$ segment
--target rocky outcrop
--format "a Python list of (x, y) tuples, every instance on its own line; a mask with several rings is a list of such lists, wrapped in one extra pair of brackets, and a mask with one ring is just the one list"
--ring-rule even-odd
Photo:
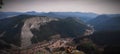
[(34, 17), (29, 19), (28, 19), (25, 21), (21, 31), (21, 47), (25, 47), (31, 45), (31, 39), (34, 35), (35, 34), (31, 34), (33, 33), (29, 30), (34, 29), (41, 30), (39, 29), (40, 27), (40, 26), (51, 21), (57, 21), (58, 19), (51, 18), (45, 17)]

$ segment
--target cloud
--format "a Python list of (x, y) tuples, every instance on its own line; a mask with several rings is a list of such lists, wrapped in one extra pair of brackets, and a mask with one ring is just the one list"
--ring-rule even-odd
[(84, 12), (88, 12), (103, 13), (120, 13), (119, 9), (120, 10), (119, 4), (120, 5), (118, 1), (116, 0), (115, 1), (111, 0), (4, 0), (5, 5), (3, 7), (1, 10), (2, 11), (17, 11), (21, 12), (32, 11), (42, 11), (46, 12), (53, 11), (70, 11), (75, 12), (77, 11), (82, 12), (80, 11)]

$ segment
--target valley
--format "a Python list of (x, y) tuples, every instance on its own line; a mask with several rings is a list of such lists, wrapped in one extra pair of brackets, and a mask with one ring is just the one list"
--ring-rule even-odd
[[(17, 15), (16, 15), (13, 11), (10, 15), (11, 17), (3, 18), (4, 16), (0, 20), (0, 53), (13, 54), (105, 54), (109, 52), (109, 50), (114, 50), (110, 52), (118, 52), (116, 47), (120, 47), (119, 39), (120, 25), (120, 19), (119, 21), (120, 16), (119, 14), (115, 14), (111, 15), (108, 14), (104, 15), (100, 15), (93, 13), (88, 13), (70, 12), (55, 12), (43, 13), (39, 13), (33, 12), (35, 13), (30, 12), (24, 13), (17, 13)], [(15, 14), (15, 16), (13, 16), (14, 14)]]

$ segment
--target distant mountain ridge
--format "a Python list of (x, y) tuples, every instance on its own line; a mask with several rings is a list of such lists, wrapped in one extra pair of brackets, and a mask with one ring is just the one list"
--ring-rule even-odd
[(73, 17), (79, 18), (84, 21), (86, 21), (94, 18), (99, 15), (95, 13), (91, 13), (77, 12), (47, 12), (49, 13), (41, 12), (29, 11), (27, 12), (0, 12), (0, 17), (1, 15), (0, 19), (9, 17), (9, 16), (13, 17), (11, 16), (16, 16), (22, 14), (35, 15), (40, 16), (44, 16), (53, 17), (60, 18)]
[(12, 17), (22, 14), (21, 12), (0, 12), (0, 19), (2, 19)]
[(112, 30), (110, 31), (115, 30), (120, 30), (120, 14), (117, 14), (113, 15), (100, 15), (97, 17), (87, 22), (89, 23), (95, 27), (95, 29), (101, 31), (99, 30), (104, 31), (106, 31), (104, 30), (108, 31)]
[(84, 21), (86, 22), (95, 18), (99, 16), (104, 15), (111, 17), (120, 16), (120, 14), (99, 14), (93, 13), (87, 12), (89, 13), (83, 12), (39, 12), (33, 11), (30, 11), (26, 12), (0, 12), (0, 19), (7, 18), (19, 15), (24, 14), (30, 15), (43, 16), (54, 17), (59, 18), (63, 18), (61, 19), (68, 17), (72, 17), (79, 18)]

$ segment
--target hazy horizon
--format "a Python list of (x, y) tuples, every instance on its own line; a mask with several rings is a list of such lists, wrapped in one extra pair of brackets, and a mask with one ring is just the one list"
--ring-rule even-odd
[(1, 12), (25, 12), (29, 11), (44, 12), (82, 12), (89, 13), (93, 12), (91, 13), (106, 14), (116, 14), (120, 13), (119, 8), (120, 10), (119, 4), (120, 6), (119, 2), (115, 1), (105, 0), (3, 0), (4, 5), (3, 5), (2, 9), (0, 9)]

